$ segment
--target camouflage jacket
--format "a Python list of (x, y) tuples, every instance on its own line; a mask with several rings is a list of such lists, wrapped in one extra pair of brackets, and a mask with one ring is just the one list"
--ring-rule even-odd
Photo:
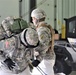
[[(34, 50), (37, 52), (39, 52), (39, 55), (36, 56), (37, 59), (41, 61), (43, 59), (47, 59), (45, 60), (50, 59), (55, 59), (55, 55), (54, 50), (51, 50), (51, 47), (55, 45), (53, 44), (51, 45), (52, 38), (50, 37), (52, 37), (51, 32), (49, 28), (44, 26), (40, 26), (41, 24), (45, 24), (48, 25), (44, 22), (40, 22), (37, 26), (39, 26), (35, 29), (37, 30), (40, 43), (39, 46)], [(52, 47), (52, 49), (53, 49), (53, 48)], [(49, 53), (49, 51), (50, 51), (50, 52)]]
[(7, 39), (3, 40), (0, 41), (0, 58), (3, 58), (1, 59), (0, 60), (2, 63), (7, 57), (11, 58), (12, 61), (15, 62), (16, 66), (11, 70), (13, 73), (19, 73), (25, 70), (27, 67), (29, 63), (28, 62), (30, 58), (31, 60), (32, 53), (31, 55), (31, 50), (27, 48), (25, 48), (25, 47), (21, 42), (19, 36), (20, 34), (17, 35)]

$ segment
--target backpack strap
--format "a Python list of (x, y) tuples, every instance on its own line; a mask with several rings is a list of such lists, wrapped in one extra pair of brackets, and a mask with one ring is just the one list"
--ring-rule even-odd
[(15, 35), (14, 38), (15, 36), (15, 49), (14, 54), (16, 57), (17, 54), (18, 49), (19, 50), (21, 46), (20, 37), (19, 35)]
[(13, 36), (16, 38), (16, 48), (20, 48), (20, 43), (21, 45), (20, 40), (20, 36), (18, 35)]
[(49, 30), (50, 29), (52, 37), (50, 38), (52, 38), (51, 47), (50, 45), (52, 51), (54, 48), (54, 31), (51, 26), (52, 25), (48, 25)]

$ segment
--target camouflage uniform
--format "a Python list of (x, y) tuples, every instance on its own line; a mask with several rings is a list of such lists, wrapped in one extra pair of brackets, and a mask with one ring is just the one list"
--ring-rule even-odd
[[(4, 29), (6, 32), (7, 38), (3, 39), (3, 37), (0, 41), (0, 75), (31, 75), (30, 72), (29, 66), (28, 65), (30, 60), (32, 56), (32, 53), (31, 52), (38, 42), (38, 36), (35, 30), (36, 29), (31, 28), (27, 28), (22, 31), (22, 32), (18, 34), (12, 35), (11, 31), (8, 31), (11, 29), (9, 29), (10, 23), (10, 19), (8, 18), (10, 17), (6, 18), (6, 22), (4, 19), (2, 23)], [(7, 64), (7, 60), (9, 57), (10, 59), (14, 65), (13, 64), (12, 68), (8, 68), (11, 67)], [(9, 64), (12, 64), (9, 62), (8, 60)], [(9, 24), (7, 24), (8, 22)]]
[[(39, 65), (40, 68), (48, 75), (54, 75), (53, 67), (55, 62), (55, 55), (54, 50), (50, 50), (50, 52), (48, 52), (48, 50), (51, 44), (50, 43), (51, 37), (50, 33), (51, 34), (50, 30), (48, 28), (40, 26), (42, 27), (39, 27), (39, 25), (43, 24), (47, 24), (44, 22), (39, 22), (39, 24), (37, 28), (36, 27), (39, 38), (40, 43), (39, 46), (34, 50), (40, 54), (36, 56), (36, 59), (40, 60), (41, 62)], [(41, 75), (40, 71), (39, 73), (37, 69), (38, 68), (34, 68), (33, 73), (32, 71), (32, 75)], [(37, 72), (38, 72), (38, 73), (37, 74)]]
[[(48, 25), (44, 22), (46, 18), (46, 12), (45, 14), (44, 10), (37, 8), (33, 10), (31, 14), (32, 20), (33, 23), (36, 28), (38, 35), (40, 43), (39, 46), (34, 50), (39, 53), (37, 54), (36, 59), (37, 59), (41, 61), (41, 62), (38, 67), (39, 68), (40, 66), (42, 70), (48, 75), (54, 75), (53, 67), (55, 62), (55, 54), (53, 49), (54, 45), (54, 35), (52, 27)], [(42, 75), (37, 69), (36, 71), (36, 67), (33, 71), (32, 75)]]
[[(30, 75), (30, 73), (26, 72), (29, 71), (27, 69), (28, 69), (28, 59), (30, 59), (31, 55), (30, 49), (27, 48), (27, 50), (23, 44), (21, 44), (20, 40), (16, 41), (18, 40), (14, 37), (11, 37), (11, 38), (3, 40), (0, 41), (0, 51), (2, 52), (0, 56), (1, 59), (0, 72), (1, 75), (3, 70), (4, 74), (2, 75), (9, 75), (7, 74), (12, 75), (17, 75), (15, 74), (22, 75)], [(3, 61), (7, 58), (10, 57), (15, 64), (17, 66), (13, 66), (15, 67), (11, 70), (8, 69), (8, 68)], [(23, 73), (26, 69), (27, 71), (25, 72), (26, 74)], [(19, 36), (18, 34), (17, 37)], [(15, 48), (18, 47), (17, 49)], [(2, 69), (2, 70), (1, 71), (1, 69)], [(20, 73), (22, 74), (19, 74)]]

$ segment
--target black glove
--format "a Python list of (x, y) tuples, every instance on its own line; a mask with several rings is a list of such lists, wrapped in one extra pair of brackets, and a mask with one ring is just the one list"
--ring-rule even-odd
[(37, 67), (40, 62), (39, 60), (34, 60), (32, 63), (33, 66), (36, 67)]
[(8, 59), (4, 60), (4, 62), (8, 67), (10, 70), (14, 68), (12, 67), (16, 65), (15, 64), (10, 58), (6, 58)]

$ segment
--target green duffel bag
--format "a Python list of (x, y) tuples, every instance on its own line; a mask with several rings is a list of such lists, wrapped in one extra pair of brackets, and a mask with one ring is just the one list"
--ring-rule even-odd
[(16, 18), (18, 19), (14, 19), (14, 22), (11, 26), (10, 24), (10, 29), (12, 33), (19, 33), (24, 29), (28, 27), (28, 25), (26, 21), (20, 18)]
[(9, 17), (8, 17), (3, 20), (1, 25), (0, 26), (0, 40), (4, 39), (5, 38), (11, 37), (13, 35), (17, 34), (21, 32), (26, 28), (28, 28), (28, 25), (26, 21), (21, 18), (16, 18), (16, 19)]

